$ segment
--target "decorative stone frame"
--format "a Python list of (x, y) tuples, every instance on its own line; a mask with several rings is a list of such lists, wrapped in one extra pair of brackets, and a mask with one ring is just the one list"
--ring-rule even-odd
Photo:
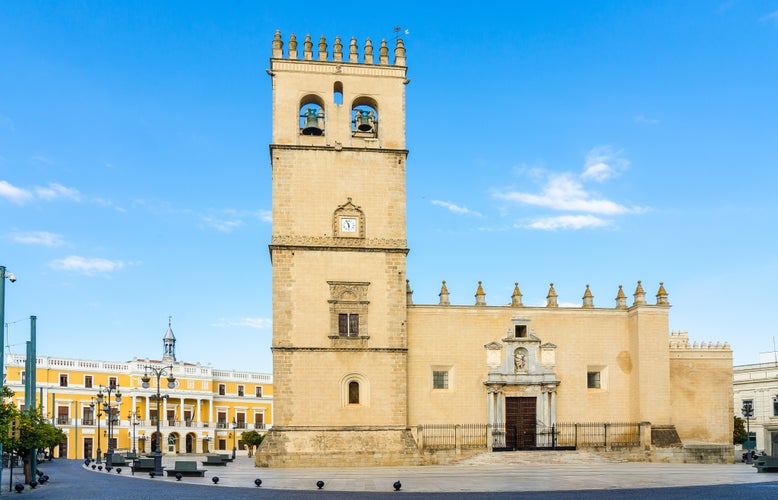
[[(330, 300), (328, 301), (330, 305), (330, 339), (352, 340), (353, 339), (368, 339), (368, 308), (369, 302), (367, 299), (369, 282), (353, 282), (327, 281), (330, 288)], [(358, 335), (352, 336), (341, 336), (339, 332), (339, 314), (359, 314), (359, 330)]]
[[(353, 203), (349, 196), (346, 203), (337, 207), (333, 214), (333, 236), (343, 238), (365, 238), (365, 217), (361, 208)], [(356, 219), (357, 227), (355, 232), (342, 232), (341, 220), (346, 218)]]
[[(342, 407), (355, 408), (370, 406), (370, 385), (367, 377), (360, 373), (348, 373), (340, 380), (341, 396), (341, 403)], [(356, 381), (359, 385), (359, 403), (349, 403), (349, 384)]]

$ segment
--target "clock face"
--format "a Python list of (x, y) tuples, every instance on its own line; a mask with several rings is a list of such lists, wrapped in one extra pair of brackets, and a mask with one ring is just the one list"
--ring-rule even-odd
[(355, 218), (341, 218), (341, 231), (344, 232), (352, 233), (356, 232), (357, 222)]

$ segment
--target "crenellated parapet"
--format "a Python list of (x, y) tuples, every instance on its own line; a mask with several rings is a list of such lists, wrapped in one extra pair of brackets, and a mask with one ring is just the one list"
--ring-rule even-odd
[(670, 332), (669, 343), (670, 349), (679, 350), (715, 351), (732, 351), (729, 342), (720, 343), (722, 342), (698, 342), (696, 341), (692, 343), (689, 340), (688, 331), (684, 330), (679, 330)]
[(344, 46), (340, 37), (335, 37), (331, 50), (325, 37), (321, 35), (314, 51), (314, 43), (310, 35), (306, 35), (300, 49), (295, 33), (290, 34), (286, 51), (284, 51), (284, 42), (279, 29), (274, 36), (272, 44), (272, 59), (285, 59), (295, 60), (300, 59), (309, 61), (314, 60), (336, 62), (360, 63), (367, 65), (382, 65), (406, 66), (406, 53), (403, 41), (400, 37), (395, 39), (392, 64), (390, 61), (390, 49), (386, 40), (382, 39), (379, 45), (377, 61), (374, 52), (374, 48), (370, 38), (366, 38), (362, 50), (362, 56), (361, 60), (356, 38), (352, 37), (344, 54)]
[[(664, 283), (660, 281), (655, 304), (648, 304), (645, 298), (646, 294), (642, 286), (642, 282), (638, 280), (635, 292), (632, 307), (643, 306), (650, 306), (669, 307), (668, 294), (664, 287)], [(519, 288), (518, 282), (516, 282), (508, 306), (516, 308), (526, 307), (523, 302), (523, 296)], [(594, 295), (588, 283), (583, 293), (581, 309), (595, 309)], [(545, 306), (549, 308), (559, 308), (559, 298), (553, 283), (550, 283)], [(618, 285), (618, 290), (615, 299), (615, 309), (628, 309), (627, 298), (622, 285)], [(486, 294), (482, 281), (478, 281), (475, 297), (475, 306), (486, 306)], [(439, 305), (451, 305), (449, 298), (450, 293), (444, 279), (439, 296)], [(410, 297), (407, 304), (412, 305)], [(408, 288), (410, 291), (410, 285), (408, 281)]]

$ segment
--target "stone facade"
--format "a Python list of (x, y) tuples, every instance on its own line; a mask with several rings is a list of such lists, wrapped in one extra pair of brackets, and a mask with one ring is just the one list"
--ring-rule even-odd
[(346, 46), (337, 38), (331, 51), (324, 37), (316, 44), (307, 36), (301, 47), (293, 34), (286, 48), (279, 32), (274, 38), (269, 70), (273, 91), (273, 135), (270, 147), (273, 191), (273, 226), (270, 249), (273, 272), (273, 337), (275, 424), (257, 454), (256, 464), (262, 466), (414, 464), (426, 462), (414, 439), (417, 426), (432, 424), (484, 424), (505, 429), (519, 422), (550, 426), (558, 422), (635, 422), (668, 427), (683, 440), (727, 446), (731, 438), (731, 351), (728, 346), (706, 349), (686, 348), (668, 330), (670, 305), (663, 284), (659, 284), (655, 303), (649, 304), (639, 281), (630, 306), (620, 285), (612, 307), (597, 307), (593, 291), (586, 285), (580, 308), (559, 307), (553, 284), (549, 288), (546, 307), (524, 307), (517, 282), (507, 306), (488, 306), (484, 283), (478, 283), (473, 305), (451, 305), (445, 280), (441, 288), (439, 305), (414, 304), (406, 269), (406, 211), (405, 88), (407, 84), (404, 43), (398, 38), (391, 49), (383, 41), (375, 51), (369, 39), (363, 45), (362, 59), (355, 39)]
[(760, 354), (760, 363), (734, 366), (734, 392), (733, 396), (734, 414), (743, 417), (742, 410), (745, 405), (749, 404), (753, 410), (753, 416), (749, 418), (748, 425), (750, 432), (755, 436), (756, 444), (756, 450), (764, 452), (772, 456), (778, 456), (778, 352), (766, 352)]

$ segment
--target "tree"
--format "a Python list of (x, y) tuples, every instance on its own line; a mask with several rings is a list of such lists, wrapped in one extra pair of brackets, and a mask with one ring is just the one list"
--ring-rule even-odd
[(734, 418), (733, 444), (737, 445), (742, 444), (748, 440), (748, 435), (746, 430), (745, 421), (744, 419), (735, 415)]
[(251, 457), (253, 452), (254, 447), (259, 446), (262, 442), (265, 436), (254, 430), (253, 430), (242, 433), (241, 439), (245, 445), (248, 449), (248, 456)]
[[(24, 460), (25, 483), (33, 481), (30, 460), (32, 451), (52, 447), (60, 443), (65, 437), (63, 432), (48, 422), (43, 416), (39, 408), (20, 410), (14, 406), (12, 402), (13, 392), (4, 385), (2, 391), (3, 401), (0, 407), (0, 440), (3, 445), (4, 452), (13, 452)], [(18, 437), (9, 433), (10, 428), (18, 422)]]

